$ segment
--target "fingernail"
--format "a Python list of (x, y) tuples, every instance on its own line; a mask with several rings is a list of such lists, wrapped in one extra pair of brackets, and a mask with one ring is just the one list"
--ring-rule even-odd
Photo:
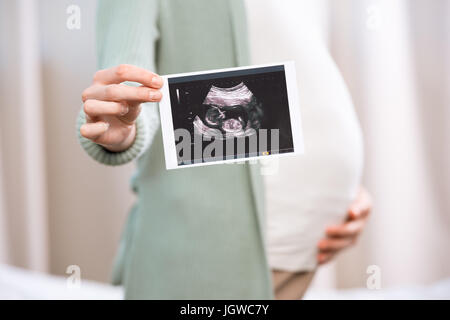
[(158, 87), (163, 85), (163, 81), (161, 77), (157, 76), (155, 76), (154, 78), (153, 76), (152, 82), (151, 80), (152, 85), (158, 86)]
[(102, 125), (104, 126), (105, 130), (108, 130), (110, 126), (110, 124), (105, 122), (103, 122)]
[(356, 209), (351, 209), (350, 212), (350, 216), (354, 218), (357, 218), (359, 215), (359, 211), (355, 210)]
[(119, 115), (123, 115), (122, 116), (127, 114), (129, 111), (129, 110), (128, 106), (124, 105), (122, 105), (121, 114)]
[(161, 98), (161, 93), (158, 91), (151, 91), (149, 94), (149, 98), (152, 100), (157, 100)]

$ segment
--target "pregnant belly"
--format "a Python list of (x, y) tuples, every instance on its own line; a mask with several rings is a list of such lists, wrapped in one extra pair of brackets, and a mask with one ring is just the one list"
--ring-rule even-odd
[(301, 156), (281, 158), (274, 161), (270, 170), (266, 170), (269, 174), (265, 176), (267, 196), (267, 238), (269, 261), (272, 268), (291, 271), (310, 270), (316, 266), (316, 245), (323, 235), (325, 228), (329, 225), (341, 222), (345, 217), (348, 206), (355, 196), (360, 183), (363, 161), (363, 148), (361, 132), (347, 88), (336, 67), (327, 52), (319, 47), (315, 50), (309, 48), (310, 54), (305, 50), (296, 62), (305, 146), (305, 154)]
[[(341, 131), (336, 123), (332, 126), (305, 126), (305, 152), (303, 156), (288, 158), (281, 158), (272, 163), (271, 174), (265, 176), (266, 188), (267, 220), (267, 251), (269, 255), (269, 263), (272, 268), (293, 271), (314, 269), (316, 262), (316, 246), (319, 240), (323, 237), (325, 228), (329, 225), (339, 223), (344, 220), (348, 206), (355, 196), (360, 183), (362, 164), (362, 149), (359, 129), (343, 120)], [(345, 124), (355, 129), (350, 130)]]
[(343, 221), (348, 206), (354, 197), (359, 186), (363, 162), (363, 150), (361, 132), (347, 88), (328, 51), (320, 39), (319, 25), (316, 18), (312, 18), (312, 1), (303, 1), (247, 0), (252, 57), (255, 64), (295, 60), (300, 105), (305, 144), (305, 154), (301, 156), (281, 158), (272, 162), (265, 170), (267, 209), (267, 249), (269, 261), (272, 268), (290, 271), (309, 270), (315, 267), (317, 243), (323, 235), (326, 225)]

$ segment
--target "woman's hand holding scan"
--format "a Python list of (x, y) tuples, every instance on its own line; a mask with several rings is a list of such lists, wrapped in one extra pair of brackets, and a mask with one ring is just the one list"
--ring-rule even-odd
[[(126, 150), (133, 144), (136, 134), (136, 129), (135, 122), (141, 110), (141, 103), (150, 102), (158, 102), (162, 99), (162, 94), (160, 90), (163, 84), (162, 78), (155, 74), (147, 70), (131, 65), (124, 64), (115, 67), (98, 71), (94, 76), (92, 85), (83, 91), (82, 98), (84, 105), (84, 111), (86, 115), (86, 124), (80, 127), (80, 132), (83, 137), (87, 138), (113, 152), (120, 152)], [(128, 81), (141, 83), (141, 87), (133, 87), (122, 83)]]

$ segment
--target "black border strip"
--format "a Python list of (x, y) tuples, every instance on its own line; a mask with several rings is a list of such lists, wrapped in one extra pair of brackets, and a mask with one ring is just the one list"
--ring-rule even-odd
[(264, 73), (285, 71), (284, 65), (275, 65), (277, 66), (262, 67), (247, 69), (228, 71), (217, 72), (201, 74), (168, 78), (168, 84), (174, 84), (187, 82), (194, 81), (198, 81), (215, 79), (220, 78), (233, 77), (245, 75), (260, 74)]

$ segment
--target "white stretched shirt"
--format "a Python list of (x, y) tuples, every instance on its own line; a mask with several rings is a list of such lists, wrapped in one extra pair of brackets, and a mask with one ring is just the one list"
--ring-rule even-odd
[(313, 9), (317, 0), (247, 0), (247, 5), (252, 56), (252, 62), (256, 64), (294, 60), (296, 65), (300, 105), (305, 143), (305, 154), (301, 156), (279, 158), (270, 162), (265, 170), (267, 209), (267, 251), (270, 268), (289, 271), (304, 271), (314, 269), (316, 265), (317, 243), (323, 237), (326, 226), (341, 222), (346, 215), (348, 206), (355, 196), (360, 183), (363, 161), (363, 145), (361, 132), (346, 85), (321, 39), (320, 27), (314, 17)]

